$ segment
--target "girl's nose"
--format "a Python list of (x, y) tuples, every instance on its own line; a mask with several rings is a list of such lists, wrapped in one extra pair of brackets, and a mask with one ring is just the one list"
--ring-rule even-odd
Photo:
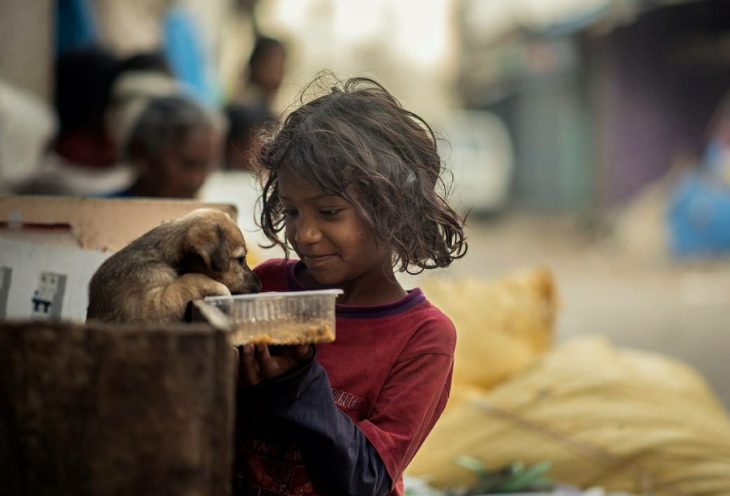
[(308, 216), (302, 215), (299, 220), (296, 232), (296, 240), (297, 244), (312, 244), (317, 242), (322, 239), (322, 234), (317, 224), (313, 219), (309, 219)]

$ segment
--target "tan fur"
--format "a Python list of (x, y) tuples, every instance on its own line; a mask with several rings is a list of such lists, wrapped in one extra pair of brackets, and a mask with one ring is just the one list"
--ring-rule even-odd
[(87, 320), (114, 322), (160, 323), (182, 320), (188, 302), (208, 296), (258, 292), (260, 283), (247, 265), (245, 259), (247, 251), (242, 232), (225, 213), (215, 209), (198, 209), (176, 220), (152, 229), (106, 260), (99, 268), (90, 281)]

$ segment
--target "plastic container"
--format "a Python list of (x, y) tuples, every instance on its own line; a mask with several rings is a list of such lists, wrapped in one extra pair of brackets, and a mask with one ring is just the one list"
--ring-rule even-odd
[(207, 297), (203, 300), (223, 313), (231, 324), (233, 333), (232, 340), (237, 345), (252, 343), (279, 344), (293, 345), (315, 342), (332, 342), (335, 337), (335, 302), (338, 295), (344, 292), (338, 289), (290, 292), (272, 292), (243, 295)]

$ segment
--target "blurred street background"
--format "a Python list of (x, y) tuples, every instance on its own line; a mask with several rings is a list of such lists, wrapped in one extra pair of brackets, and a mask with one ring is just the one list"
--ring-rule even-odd
[[(231, 201), (238, 204), (241, 227), (252, 232), (255, 193), (246, 171), (248, 165), (234, 163), (245, 151), (248, 130), (279, 119), (296, 103), (298, 92), (322, 70), (330, 70), (340, 78), (363, 75), (375, 78), (433, 126), (441, 141), (444, 163), (453, 173), (452, 200), (468, 218), (470, 252), (442, 276), (494, 278), (521, 268), (544, 266), (552, 272), (559, 294), (558, 341), (580, 334), (602, 333), (617, 344), (668, 354), (687, 361), (706, 378), (726, 404), (730, 406), (730, 366), (725, 355), (730, 346), (730, 108), (730, 4), (724, 1), (638, 0), (267, 0), (34, 0), (4, 0), (0, 6), (0, 193), (102, 195), (133, 191), (138, 158), (123, 133), (140, 114), (125, 106), (127, 101), (163, 95), (170, 82), (213, 115), (222, 140), (205, 182), (189, 196), (211, 201)], [(280, 49), (265, 62), (252, 58), (272, 45)], [(231, 158), (226, 150), (239, 126), (241, 140)], [(257, 45), (264, 36), (276, 43)]]

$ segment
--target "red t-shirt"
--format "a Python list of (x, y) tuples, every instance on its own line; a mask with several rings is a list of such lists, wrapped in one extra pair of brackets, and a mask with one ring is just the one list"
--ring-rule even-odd
[[(413, 289), (402, 300), (379, 306), (336, 305), (336, 340), (332, 343), (317, 345), (317, 360), (328, 376), (335, 404), (356, 424), (380, 456), (393, 483), (392, 495), (403, 495), (402, 474), (443, 411), (450, 391), (456, 335), (453, 324), (441, 311), (429, 303), (420, 289)], [(296, 277), (297, 261), (270, 260), (253, 269), (262, 283), (262, 291), (298, 291), (304, 289)]]

